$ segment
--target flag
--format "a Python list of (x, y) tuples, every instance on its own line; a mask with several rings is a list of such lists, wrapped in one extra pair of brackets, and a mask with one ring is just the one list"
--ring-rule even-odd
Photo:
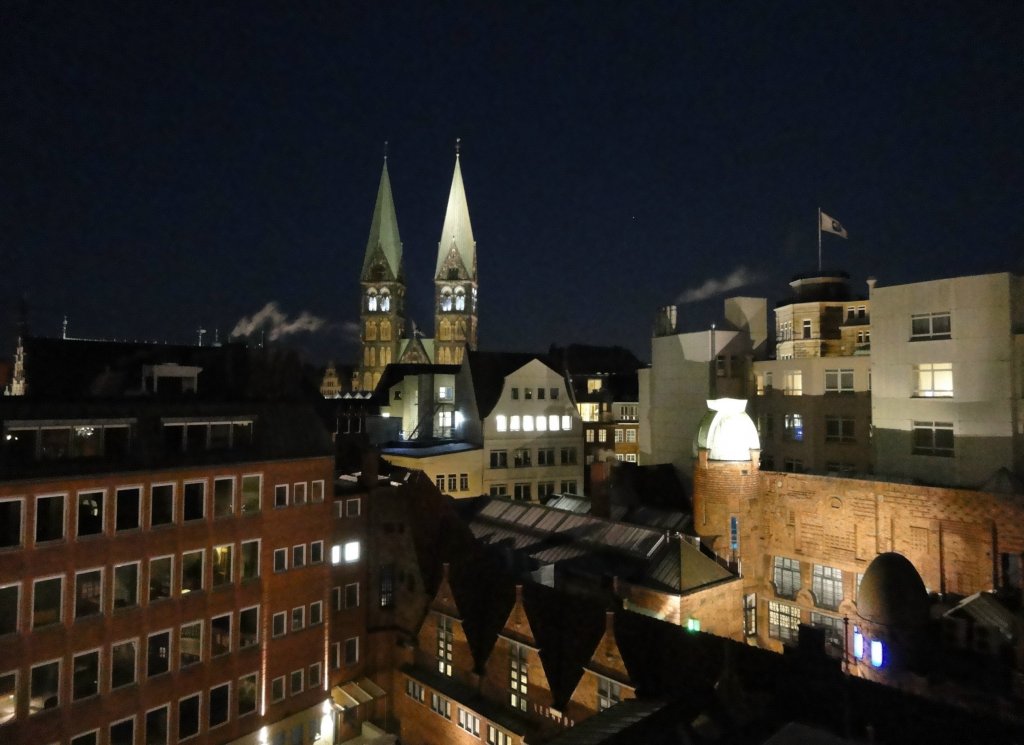
[(831, 217), (824, 212), (820, 212), (820, 229), (827, 232), (835, 234), (843, 238), (848, 238), (848, 234), (845, 228), (841, 225), (839, 221)]

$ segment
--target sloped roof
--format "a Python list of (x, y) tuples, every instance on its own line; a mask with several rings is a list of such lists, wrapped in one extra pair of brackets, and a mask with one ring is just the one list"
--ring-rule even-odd
[(466, 269), (472, 278), (476, 276), (476, 258), (475, 253), (476, 245), (473, 235), (465, 189), (461, 171), (460, 159), (457, 153), (451, 187), (439, 243), (435, 274), (439, 279), (443, 263), (454, 244)]
[(1024, 624), (1020, 618), (989, 592), (978, 592), (961, 600), (957, 605), (943, 615), (954, 617), (966, 617), (975, 623), (998, 631), (1006, 640), (1011, 641), (1019, 637)]
[(378, 249), (387, 262), (392, 278), (402, 279), (402, 247), (386, 160), (383, 166), (360, 277), (365, 281), (370, 278), (370, 269)]
[(467, 350), (465, 361), (469, 364), (478, 410), (481, 417), (488, 416), (500, 398), (506, 377), (535, 359), (547, 364), (545, 356), (515, 352), (484, 352), (473, 350)]

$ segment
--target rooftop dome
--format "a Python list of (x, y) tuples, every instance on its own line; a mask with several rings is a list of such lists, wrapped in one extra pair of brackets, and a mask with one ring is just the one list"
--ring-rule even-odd
[(888, 626), (916, 626), (925, 623), (929, 616), (929, 601), (925, 586), (919, 574), (911, 562), (901, 554), (889, 552), (880, 554), (867, 567), (860, 585), (857, 602), (858, 614), (867, 621)]
[(760, 446), (757, 430), (750, 417), (745, 413), (746, 401), (742, 399), (722, 398), (707, 401), (709, 410), (704, 416), (700, 424), (694, 445), (694, 451), (703, 448), (709, 449), (709, 459), (717, 461), (750, 461), (750, 449), (759, 450)]

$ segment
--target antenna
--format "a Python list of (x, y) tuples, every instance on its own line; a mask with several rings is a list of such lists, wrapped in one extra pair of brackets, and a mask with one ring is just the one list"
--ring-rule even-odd
[(198, 346), (202, 346), (203, 339), (203, 335), (206, 333), (206, 329), (203, 328), (201, 324), (197, 330), (198, 338)]

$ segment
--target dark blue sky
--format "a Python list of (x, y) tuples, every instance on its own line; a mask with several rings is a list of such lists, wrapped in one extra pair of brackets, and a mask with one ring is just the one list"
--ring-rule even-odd
[[(1024, 267), (1024, 2), (811, 3), (680, 2), (236, 3), (189, 2), (39, 3), (33, 0), (0, 7), (0, 290), (4, 357), (8, 357), (18, 296), (29, 295), (33, 334), (57, 335), (65, 312), (77, 336), (189, 341), (199, 323), (224, 335), (271, 300), (291, 319), (306, 311), (329, 322), (320, 332), (288, 337), (317, 358), (351, 359), (354, 348), (345, 328), (358, 317), (357, 282), (386, 138), (414, 319), (430, 331), (433, 265), (452, 171), (454, 138), (463, 138), (463, 169), (478, 248), (483, 349), (543, 349), (553, 342), (619, 343), (647, 358), (653, 312), (691, 289), (744, 268), (754, 281), (739, 292), (780, 297), (790, 276), (816, 265), (816, 207), (843, 221), (851, 239), (825, 238), (825, 264), (847, 268), (860, 287), (868, 274), (885, 284)], [(682, 323), (693, 328), (714, 319), (722, 297), (682, 308)]]

